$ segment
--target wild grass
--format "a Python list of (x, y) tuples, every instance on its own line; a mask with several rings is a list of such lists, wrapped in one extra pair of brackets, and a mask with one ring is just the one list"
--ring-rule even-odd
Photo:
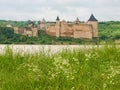
[(120, 90), (120, 48), (119, 48), (114, 45), (110, 46), (106, 45), (106, 46), (102, 48), (86, 49), (84, 50), (80, 49), (72, 50), (74, 51), (68, 50), (64, 50), (60, 53), (57, 53), (53, 55), (48, 55), (44, 52), (37, 53), (33, 54), (29, 54), (21, 55), (21, 53), (14, 54), (12, 50), (9, 48), (6, 49), (5, 53), (0, 55), (0, 90)]

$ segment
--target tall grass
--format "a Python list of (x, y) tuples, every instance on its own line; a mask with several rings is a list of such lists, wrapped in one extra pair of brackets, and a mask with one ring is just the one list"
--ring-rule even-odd
[(10, 48), (6, 49), (5, 53), (0, 55), (0, 90), (119, 90), (120, 88), (120, 48), (117, 48), (115, 45), (111, 46), (106, 46), (102, 48), (99, 48), (89, 49), (85, 50), (79, 49), (71, 51), (72, 50), (63, 50), (61, 53), (57, 53), (53, 55), (48, 55), (44, 52), (37, 53), (33, 54), (29, 54), (21, 55), (21, 53), (14, 54)]

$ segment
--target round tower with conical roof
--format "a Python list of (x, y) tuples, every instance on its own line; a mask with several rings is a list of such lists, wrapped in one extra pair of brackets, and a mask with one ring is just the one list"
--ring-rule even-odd
[(57, 16), (56, 21), (56, 37), (60, 37), (60, 21), (59, 16)]
[(98, 21), (94, 16), (92, 13), (87, 23), (92, 25), (92, 30), (93, 28), (92, 35), (93, 33), (93, 38), (97, 38), (98, 36)]

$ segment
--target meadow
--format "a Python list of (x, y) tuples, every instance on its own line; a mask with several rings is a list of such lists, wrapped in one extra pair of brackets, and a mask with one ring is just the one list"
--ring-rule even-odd
[(99, 46), (95, 48), (85, 49), (77, 49), (77, 48), (73, 50), (69, 49), (65, 49), (60, 52), (55, 53), (50, 55), (49, 51), (46, 51), (42, 50), (38, 52), (30, 54), (27, 53), (21, 54), (21, 52), (17, 53), (13, 53), (13, 52), (8, 46), (6, 49), (4, 53), (0, 55), (0, 90), (120, 90), (120, 48), (115, 45), (105, 45), (104, 47), (100, 48)]

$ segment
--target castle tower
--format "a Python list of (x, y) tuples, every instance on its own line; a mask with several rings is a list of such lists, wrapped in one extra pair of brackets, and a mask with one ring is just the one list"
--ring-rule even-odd
[(39, 28), (36, 27), (32, 28), (33, 35), (31, 36), (38, 37), (38, 29)]
[(40, 24), (40, 29), (42, 30), (46, 30), (47, 26), (46, 28), (46, 20), (43, 18)]
[(77, 17), (75, 21), (76, 24), (79, 24), (80, 22), (79, 18)]
[(57, 15), (56, 23), (56, 27), (55, 25), (56, 31), (56, 37), (60, 37), (60, 20), (58, 16)]
[(91, 33), (93, 33), (93, 37), (96, 38), (98, 37), (98, 21), (94, 16), (92, 13), (87, 23), (92, 25), (93, 32)]

